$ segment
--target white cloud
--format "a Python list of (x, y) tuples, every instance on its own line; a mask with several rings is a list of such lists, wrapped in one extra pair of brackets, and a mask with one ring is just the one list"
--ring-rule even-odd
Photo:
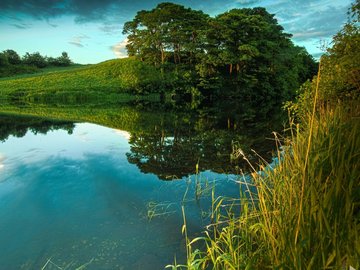
[(123, 130), (115, 129), (114, 132), (119, 135), (126, 139), (127, 140), (129, 140), (131, 138), (131, 134), (128, 132)]
[(83, 34), (81, 35), (71, 37), (73, 38), (67, 43), (74, 45), (78, 47), (84, 47), (83, 40), (85, 39), (89, 39), (89, 37)]
[(237, 0), (236, 2), (243, 5), (249, 5), (254, 4), (261, 1), (257, 0)]
[(293, 38), (297, 40), (301, 40), (314, 38), (318, 39), (329, 36), (329, 33), (320, 31), (308, 31), (306, 32), (298, 32), (293, 34)]
[(5, 159), (5, 158), (0, 152), (0, 169), (1, 171), (4, 167), (4, 164), (3, 163)]
[(126, 50), (126, 46), (128, 42), (128, 40), (127, 38), (123, 40), (110, 47), (110, 48), (113, 52), (117, 58), (124, 58), (128, 56)]

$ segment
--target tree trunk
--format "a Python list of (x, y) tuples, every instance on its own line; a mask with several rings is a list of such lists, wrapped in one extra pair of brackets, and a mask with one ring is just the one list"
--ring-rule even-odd
[(165, 54), (164, 49), (162, 44), (159, 45), (161, 52), (161, 64), (164, 64), (165, 60)]

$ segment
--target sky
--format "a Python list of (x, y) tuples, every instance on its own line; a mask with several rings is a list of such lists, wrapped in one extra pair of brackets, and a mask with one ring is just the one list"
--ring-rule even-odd
[[(126, 37), (122, 33), (122, 29), (125, 22), (133, 19), (138, 10), (148, 10), (153, 8), (159, 3), (165, 1), (151, 0), (17, 0), (0, 0), (0, 51), (11, 49), (16, 51), (21, 56), (27, 53), (39, 52), (43, 55), (54, 57), (59, 57), (64, 50), (74, 62), (84, 64), (98, 63), (110, 59), (126, 57)], [(189, 7), (196, 10), (201, 10), (214, 17), (233, 8), (264, 7), (277, 18), (278, 22), (283, 26), (286, 32), (293, 35), (292, 41), (297, 45), (303, 46), (316, 58), (321, 55), (323, 46), (329, 46), (332, 36), (339, 31), (347, 19), (347, 11), (351, 4), (352, 0), (175, 0), (171, 2)]]

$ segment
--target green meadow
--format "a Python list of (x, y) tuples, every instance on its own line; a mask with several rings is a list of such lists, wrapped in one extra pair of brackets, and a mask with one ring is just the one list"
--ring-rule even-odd
[(40, 73), (3, 78), (0, 81), (0, 98), (7, 99), (38, 100), (55, 99), (59, 100), (63, 99), (66, 100), (86, 98), (106, 98), (120, 94), (133, 94), (148, 93), (150, 89), (160, 89), (164, 85), (160, 71), (151, 66), (132, 58), (126, 58), (106, 61), (95, 65), (58, 68), (49, 68)]

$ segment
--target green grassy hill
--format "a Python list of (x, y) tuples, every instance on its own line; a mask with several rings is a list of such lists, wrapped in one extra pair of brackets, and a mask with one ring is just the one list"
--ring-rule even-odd
[(22, 99), (31, 100), (35, 99), (87, 97), (96, 97), (111, 94), (127, 93), (136, 94), (144, 94), (150, 92), (156, 92), (164, 86), (164, 82), (160, 71), (151, 66), (132, 58), (125, 58), (106, 61), (98, 64), (50, 72), (38, 74), (30, 74), (25, 76), (4, 78), (0, 80), (0, 98)]

